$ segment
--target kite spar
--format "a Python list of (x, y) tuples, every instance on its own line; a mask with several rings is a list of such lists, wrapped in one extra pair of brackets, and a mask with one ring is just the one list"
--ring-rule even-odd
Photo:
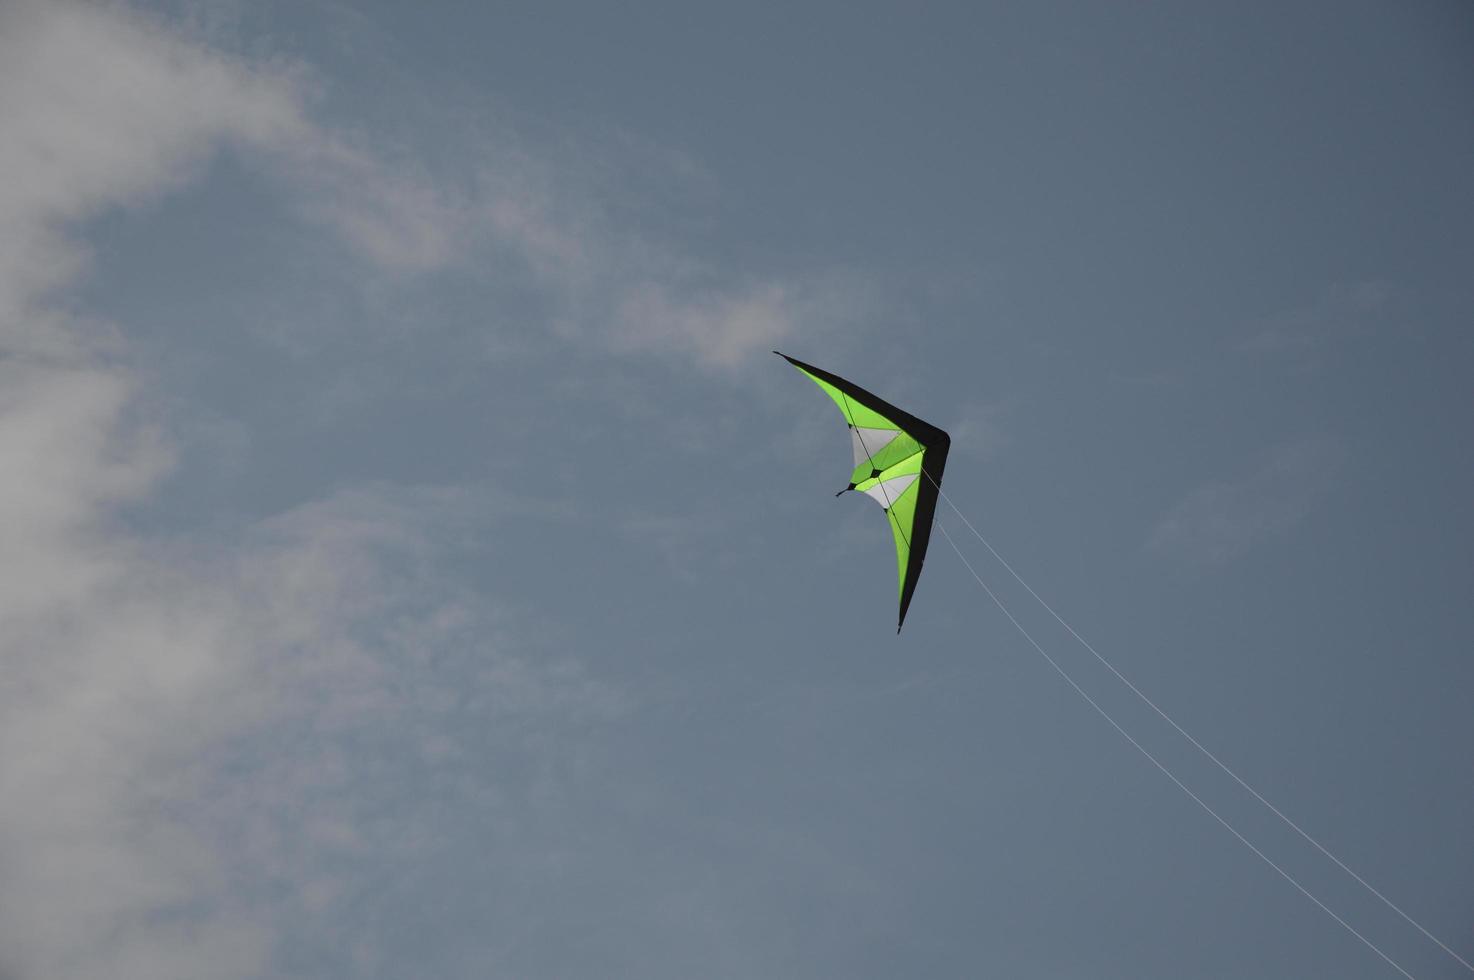
[(854, 453), (854, 468), (847, 486), (835, 496), (851, 491), (860, 492), (876, 501), (885, 511), (895, 539), (899, 584), (898, 634), (903, 624), (924, 562), (950, 441), (946, 432), (902, 410), (848, 380), (775, 351), (823, 390), (839, 407), (850, 430)]

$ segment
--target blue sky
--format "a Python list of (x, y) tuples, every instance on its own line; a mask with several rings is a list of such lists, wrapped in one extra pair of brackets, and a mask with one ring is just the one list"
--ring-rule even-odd
[[(1468, 442), (1474, 345), (1474, 16), (1461, 4), (696, 4), (98, 3), (16, 0), (0, 9), (0, 741), (0, 978), (631, 977), (1381, 978), (1401, 975), (1230, 836), (1117, 735), (1035, 654), (938, 535), (903, 634), (895, 636), (892, 542), (869, 502), (831, 496), (848, 474), (849, 442), (829, 402), (768, 351), (775, 347), (846, 376), (952, 433), (946, 491), (989, 541), (1081, 634), (1236, 772), (1459, 955), (1474, 960), (1474, 668), (1470, 664), (1474, 470)], [(1022, 625), (1117, 720), (1223, 817), (1413, 977), (1459, 977), (1464, 969), (1253, 801), (1096, 663), (944, 507), (939, 520)]]

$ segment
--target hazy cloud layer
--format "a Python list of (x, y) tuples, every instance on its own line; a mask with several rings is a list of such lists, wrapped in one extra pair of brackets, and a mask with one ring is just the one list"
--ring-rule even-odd
[[(307, 119), (296, 70), (224, 57), (119, 7), (43, 3), (9, 5), (0, 17), (0, 229), (0, 460), (7, 475), (0, 493), (0, 809), (0, 974), (10, 978), (224, 978), (268, 976), (283, 935), (364, 886), (335, 856), (354, 854), (373, 868), (431, 843), (413, 799), (387, 798), (382, 787), (458, 767), (467, 717), (498, 730), (503, 758), (548, 758), (562, 751), (558, 730), (618, 711), (619, 699), (564, 660), (533, 662), (516, 655), (517, 638), (480, 601), (470, 602), (423, 557), (436, 549), (437, 523), (464, 511), (452, 494), (379, 488), (336, 495), (227, 536), (191, 542), (129, 533), (117, 508), (150, 495), (174, 461), (169, 427), (126, 362), (125, 330), (70, 315), (64, 296), (88, 256), (75, 227), (108, 209), (145, 203), (190, 179), (225, 145), (252, 152), (302, 207), (383, 271), (413, 271), (447, 261), (464, 219), (425, 181), (393, 171)], [(371, 958), (372, 936), (354, 936), (363, 956)]]
[(1308, 514), (1318, 499), (1329, 490), (1344, 459), (1344, 451), (1337, 443), (1325, 440), (1301, 440), (1278, 446), (1254, 471), (1237, 479), (1210, 482), (1191, 492), (1162, 517), (1147, 540), (1149, 550), (1194, 564), (1213, 565), (1235, 559), (1266, 539), (1286, 532)]

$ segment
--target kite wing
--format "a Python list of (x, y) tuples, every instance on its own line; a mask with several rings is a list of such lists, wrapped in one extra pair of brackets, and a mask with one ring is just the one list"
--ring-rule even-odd
[(925, 559), (936, 502), (950, 443), (947, 433), (901, 410), (847, 380), (775, 351), (827, 393), (839, 407), (847, 422), (853, 445), (855, 466), (845, 491), (860, 491), (883, 506), (895, 539), (899, 580), (899, 634)]

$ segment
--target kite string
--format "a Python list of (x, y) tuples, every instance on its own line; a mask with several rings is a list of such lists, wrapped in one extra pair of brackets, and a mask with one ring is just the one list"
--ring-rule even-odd
[(937, 485), (938, 493), (988, 551), (1041, 606), (1121, 682), (1199, 751), (1276, 816), (1377, 898), (1468, 970), (1474, 973), (1474, 966), (1439, 939), (1330, 851), (1249, 784), (1168, 714), (1102, 655), (1046, 602), (993, 547)]
[(991, 600), (1027, 641), (1068, 684), (1084, 700), (1120, 734), (1183, 792), (1262, 860), (1344, 928), (1409, 980), (1416, 979), (1340, 916), (1317, 898), (1297, 880), (1249, 840), (1184, 783), (1123, 727), (1070, 676), (1042, 647), (1013, 615), (978, 574), (942, 524), (936, 523), (961, 561)]

